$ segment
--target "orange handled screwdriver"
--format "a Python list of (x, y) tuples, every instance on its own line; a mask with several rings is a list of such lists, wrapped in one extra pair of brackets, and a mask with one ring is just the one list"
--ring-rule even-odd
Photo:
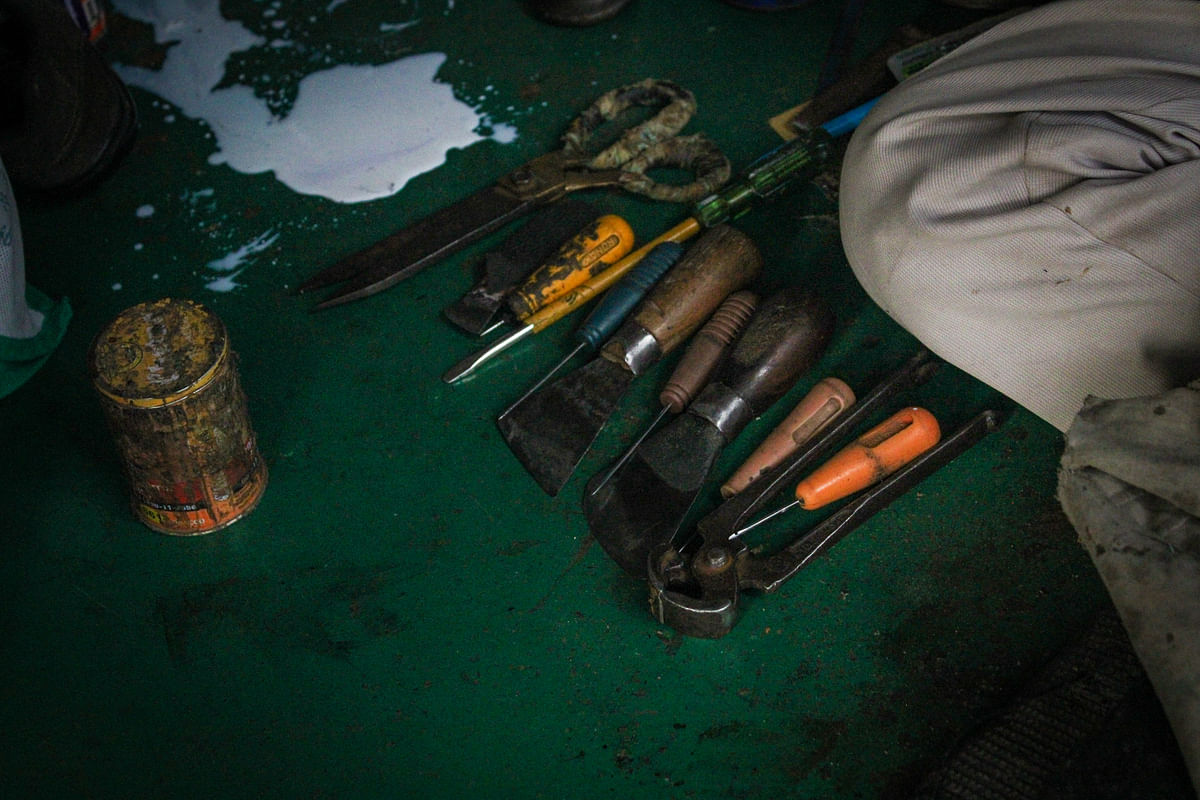
[(846, 383), (836, 377), (827, 377), (818, 382), (777, 427), (771, 432), (721, 488), (721, 496), (728, 498), (742, 491), (765, 472), (778, 464), (821, 431), (855, 402), (855, 394)]
[(735, 533), (738, 537), (796, 506), (808, 510), (816, 509), (878, 483), (937, 444), (941, 436), (940, 427), (935, 417), (924, 408), (910, 407), (900, 411), (867, 432), (815, 470), (797, 485), (793, 502), (770, 513)]
[(633, 249), (634, 234), (628, 223), (619, 216), (606, 213), (562, 245), (556, 254), (540, 266), (508, 296), (508, 305), (519, 320), (527, 317), (622, 259)]

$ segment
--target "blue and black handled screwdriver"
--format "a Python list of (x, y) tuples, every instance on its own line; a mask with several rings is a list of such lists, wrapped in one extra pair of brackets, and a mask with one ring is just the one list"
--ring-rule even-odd
[(590, 313), (574, 334), (578, 344), (535, 384), (510, 406), (510, 410), (538, 390), (575, 357), (586, 350), (597, 350), (617, 328), (654, 285), (680, 258), (684, 249), (681, 243), (666, 241), (656, 245), (611, 288), (607, 290), (598, 304)]

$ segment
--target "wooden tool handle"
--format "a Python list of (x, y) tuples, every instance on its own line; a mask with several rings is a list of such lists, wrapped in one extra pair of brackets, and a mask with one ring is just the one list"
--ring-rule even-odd
[(807, 289), (793, 287), (776, 293), (763, 302), (714, 379), (690, 407), (689, 412), (707, 419), (730, 441), (753, 419), (758, 416), (786, 393), (823, 352), (832, 334), (833, 313), (821, 298)]
[(727, 225), (719, 225), (706, 232), (694, 243), (683, 257), (663, 278), (634, 314), (634, 321), (654, 336), (664, 354), (672, 351), (692, 335), (729, 294), (749, 284), (758, 274), (762, 267), (762, 257), (754, 243), (743, 233)]
[(777, 427), (765, 438), (751, 455), (726, 482), (720, 489), (722, 496), (728, 498), (743, 490), (765, 472), (783, 461), (822, 430), (856, 400), (852, 388), (836, 377), (827, 377), (818, 382)]
[(556, 253), (542, 264), (518, 286), (513, 291), (508, 298), (509, 307), (519, 319), (523, 319), (618, 262), (632, 250), (635, 236), (628, 223), (618, 215), (607, 214), (599, 217), (562, 245)]
[(675, 414), (681, 413), (704, 387), (751, 317), (758, 302), (757, 296), (751, 291), (743, 290), (734, 293), (725, 299), (715, 313), (695, 335), (660, 394), (660, 403)]

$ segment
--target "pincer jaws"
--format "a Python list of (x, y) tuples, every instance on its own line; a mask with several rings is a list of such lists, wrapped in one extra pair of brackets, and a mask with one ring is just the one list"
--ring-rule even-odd
[(722, 637), (732, 629), (740, 617), (740, 581), (738, 562), (749, 552), (742, 548), (731, 550), (732, 542), (711, 542), (703, 540), (698, 551), (692, 557), (672, 546), (653, 548), (649, 556), (649, 596), (651, 613), (659, 621), (688, 636), (714, 639)]

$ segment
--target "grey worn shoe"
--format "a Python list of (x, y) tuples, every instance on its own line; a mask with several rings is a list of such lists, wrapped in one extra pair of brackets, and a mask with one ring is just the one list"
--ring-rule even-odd
[(107, 176), (131, 146), (136, 132), (136, 111), (127, 88), (69, 16), (63, 4), (52, 0), (0, 0), (0, 106), (0, 158), (15, 186), (41, 194), (60, 195), (81, 191)]
[(557, 25), (579, 27), (592, 25), (612, 18), (632, 0), (527, 0), (526, 6), (529, 13), (536, 18)]

